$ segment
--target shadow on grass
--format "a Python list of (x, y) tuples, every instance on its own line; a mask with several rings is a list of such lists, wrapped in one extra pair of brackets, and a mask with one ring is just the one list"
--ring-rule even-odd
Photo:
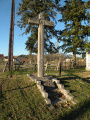
[(85, 82), (90, 83), (90, 77), (84, 78), (81, 77), (77, 75), (72, 74), (73, 77), (69, 77), (71, 76), (63, 78), (58, 78), (62, 81), (64, 80), (68, 80), (75, 79), (73, 80), (79, 79)]
[(0, 85), (0, 101), (1, 103), (4, 97), (2, 91), (2, 85)]
[[(83, 116), (81, 115), (84, 115), (89, 109), (90, 111), (90, 100), (88, 100), (83, 103), (85, 104), (83, 104), (69, 113), (70, 114), (66, 114), (62, 117), (59, 116), (58, 119), (55, 120), (83, 120), (82, 119)], [(87, 120), (89, 120), (90, 118), (90, 116), (86, 116), (88, 117)], [(80, 117), (81, 117), (82, 118), (80, 118)], [(79, 119), (78, 119), (78, 118), (79, 118)]]
[(18, 70), (13, 72), (13, 74), (19, 75), (20, 73), (20, 75), (23, 74), (21, 75), (25, 74), (23, 75), (27, 74), (31, 74), (36, 73), (35, 69), (34, 71), (29, 69), (21, 69), (23, 70)]
[[(84, 78), (81, 77), (77, 75), (71, 74), (72, 75), (68, 74), (70, 75), (66, 75), (66, 78), (65, 76), (63, 77), (62, 75), (61, 79), (59, 76), (58, 80), (60, 80), (62, 84), (67, 83), (65, 82), (69, 82), (64, 80), (71, 80), (75, 79), (73, 80), (79, 79), (85, 82), (90, 83), (90, 77)], [(56, 77), (55, 75), (54, 77)], [(71, 76), (71, 77), (70, 78), (70, 76)]]
[(10, 92), (17, 90), (24, 90), (25, 88), (29, 88), (37, 84), (35, 84), (34, 82), (34, 84), (30, 86), (31, 85), (27, 86), (26, 86), (22, 88), (19, 86), (16, 88), (4, 91), (3, 92), (3, 93)]
[(3, 78), (2, 81), (0, 85), (0, 104), (2, 102), (4, 98), (3, 94), (2, 87), (5, 81)]
[(90, 77), (84, 78), (80, 77), (76, 75), (75, 74), (77, 80), (78, 79), (79, 79), (85, 82), (90, 83)]
[(9, 92), (15, 91), (16, 90), (20, 90), (21, 94), (24, 96), (25, 96), (23, 92), (23, 91), (25, 88), (29, 88), (35, 85), (35, 82), (33, 85), (24, 87), (22, 88), (21, 89), (19, 85), (18, 88), (13, 89), (4, 91), (2, 91), (2, 85), (0, 85), (0, 103), (4, 100), (6, 99), (3, 94)]
[[(83, 78), (79, 76), (74, 74), (79, 72), (81, 72), (79, 71), (85, 72), (85, 68), (83, 67), (78, 67), (77, 69), (76, 67), (76, 71), (74, 67), (74, 69), (67, 70), (64, 72), (66, 72), (68, 77), (62, 78), (60, 79), (63, 80), (68, 80), (75, 79), (79, 79), (85, 82), (90, 83), (90, 77), (84, 78)], [(72, 76), (74, 77), (69, 77)]]

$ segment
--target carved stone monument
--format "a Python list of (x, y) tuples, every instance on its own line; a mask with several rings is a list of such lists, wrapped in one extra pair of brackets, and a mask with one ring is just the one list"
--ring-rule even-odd
[(44, 20), (44, 18), (43, 13), (40, 13), (38, 19), (30, 19), (29, 18), (28, 23), (34, 25), (38, 25), (38, 53), (37, 57), (38, 71), (38, 77), (43, 77), (44, 75), (44, 25), (53, 27), (54, 25), (54, 23), (50, 21)]
[(86, 52), (86, 70), (89, 71), (90, 71), (90, 51)]

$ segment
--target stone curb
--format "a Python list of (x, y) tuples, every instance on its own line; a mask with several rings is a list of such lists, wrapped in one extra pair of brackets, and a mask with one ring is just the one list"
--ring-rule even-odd
[(58, 84), (60, 83), (59, 80), (58, 81), (55, 77), (54, 79), (53, 77), (52, 82), (54, 82)]
[(45, 99), (47, 105), (50, 105), (51, 104), (51, 100), (48, 98)]
[(28, 74), (27, 75), (31, 80), (36, 82), (37, 80), (33, 78), (33, 77)]
[(73, 101), (74, 96), (70, 95), (69, 96), (70, 92), (69, 90), (65, 90), (64, 85), (60, 84), (59, 80), (58, 80), (55, 78), (51, 80), (54, 82), (55, 82), (58, 88), (59, 90), (60, 88), (61, 93), (63, 93), (65, 97), (69, 102), (70, 100), (73, 104), (77, 104)]
[[(63, 99), (64, 98), (60, 98), (60, 101), (57, 102), (61, 103), (65, 102), (70, 101), (74, 104), (76, 104), (73, 100), (74, 96), (70, 95), (69, 96), (70, 92), (69, 90), (65, 90), (64, 85), (60, 84), (60, 81), (55, 78), (54, 79), (53, 77), (52, 82), (55, 82), (58, 88), (61, 92), (62, 93), (64, 94), (65, 98)], [(28, 73), (27, 75), (31, 80), (35, 82), (42, 95), (44, 98), (47, 105), (51, 105), (51, 101), (48, 97), (48, 93), (44, 90), (44, 86), (42, 84), (41, 86), (41, 81), (39, 80), (34, 79), (32, 75), (31, 77)]]
[(33, 77), (28, 74), (27, 75), (31, 80), (36, 82), (37, 87), (40, 91), (41, 93), (44, 98), (47, 105), (51, 105), (51, 101), (48, 97), (48, 93), (44, 90), (44, 86), (42, 84), (41, 86), (41, 81), (39, 80), (34, 79)]

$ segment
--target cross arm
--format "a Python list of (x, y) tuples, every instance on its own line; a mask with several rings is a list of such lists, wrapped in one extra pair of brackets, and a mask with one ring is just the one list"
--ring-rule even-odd
[(28, 23), (34, 25), (38, 25), (39, 24), (39, 20), (37, 19), (28, 19)]
[(44, 25), (54, 27), (54, 22), (45, 20), (43, 21), (44, 23)]

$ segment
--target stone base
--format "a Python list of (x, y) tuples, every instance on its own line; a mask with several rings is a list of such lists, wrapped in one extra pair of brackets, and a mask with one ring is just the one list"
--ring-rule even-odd
[[(49, 77), (45, 76), (47, 77), (40, 77), (32, 76), (28, 74), (27, 75), (32, 81), (36, 82), (36, 84), (41, 93), (45, 100), (47, 105), (49, 105), (57, 103), (63, 103), (69, 101), (70, 101), (74, 104), (76, 103), (73, 101), (73, 97), (75, 96), (69, 95), (70, 91), (69, 90), (65, 90), (64, 86), (61, 84), (60, 85), (60, 81), (55, 78)], [(57, 98), (54, 97), (55, 95), (56, 97)], [(53, 90), (53, 94), (52, 92)], [(59, 92), (59, 96), (58, 94)]]

